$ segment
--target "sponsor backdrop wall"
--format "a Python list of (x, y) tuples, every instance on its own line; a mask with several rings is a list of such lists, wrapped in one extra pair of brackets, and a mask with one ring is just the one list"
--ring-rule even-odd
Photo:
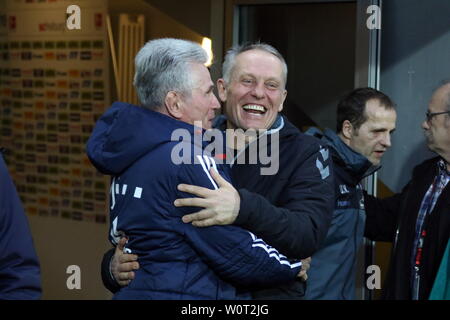
[[(41, 263), (44, 298), (108, 298), (108, 293), (102, 287), (98, 271), (102, 252), (108, 247), (106, 239), (107, 230), (108, 178), (97, 173), (86, 157), (84, 147), (97, 118), (101, 115), (109, 103), (109, 56), (106, 26), (107, 1), (27, 0), (7, 0), (3, 5), (0, 21), (0, 145), (8, 149), (6, 159), (29, 218), (35, 244)], [(81, 30), (67, 30), (67, 6), (74, 4), (80, 6)], [(78, 265), (81, 271), (81, 289), (68, 290), (66, 281), (69, 276), (66, 272), (69, 265)]]
[[(7, 149), (6, 161), (16, 184), (29, 220), (35, 245), (41, 264), (43, 292), (43, 299), (107, 299), (112, 296), (102, 285), (100, 275), (100, 264), (103, 254), (110, 246), (107, 240), (109, 218), (108, 207), (109, 178), (98, 174), (85, 155), (85, 144), (96, 121), (115, 97), (106, 22), (107, 13), (111, 14), (114, 36), (117, 37), (116, 20), (119, 13), (140, 13), (145, 15), (148, 22), (145, 40), (166, 36), (201, 41), (202, 36), (142, 0), (117, 1), (111, 0), (1, 0), (0, 5), (0, 146)], [(65, 12), (70, 5), (79, 5), (81, 22), (80, 29), (68, 30), (66, 22), (70, 15)], [(67, 279), (74, 288), (73, 271), (68, 273), (68, 268), (74, 265), (80, 269), (80, 288), (68, 289)]]

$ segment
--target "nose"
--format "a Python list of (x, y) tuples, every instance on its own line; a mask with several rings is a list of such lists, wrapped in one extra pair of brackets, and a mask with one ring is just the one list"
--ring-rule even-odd
[(262, 99), (264, 96), (264, 84), (262, 83), (256, 83), (253, 88), (251, 92), (252, 96), (253, 96), (258, 99)]
[(384, 137), (382, 141), (381, 142), (383, 146), (387, 148), (391, 147), (391, 137), (390, 133), (387, 133)]
[(429, 125), (427, 120), (424, 120), (421, 125), (421, 126), (424, 130), (428, 130), (429, 129)]
[(211, 108), (214, 109), (219, 109), (221, 106), (215, 94), (212, 95)]

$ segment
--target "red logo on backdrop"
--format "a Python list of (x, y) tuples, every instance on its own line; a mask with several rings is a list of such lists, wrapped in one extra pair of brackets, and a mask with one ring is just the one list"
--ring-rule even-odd
[(39, 24), (39, 31), (41, 31), (41, 32), (46, 30), (46, 25), (44, 23), (40, 23), (42, 24)]
[(9, 29), (11, 30), (15, 30), (16, 28), (16, 16), (9, 16)]
[(94, 17), (95, 23), (95, 27), (97, 28), (101, 28), (103, 24), (103, 17), (102, 13), (96, 13)]

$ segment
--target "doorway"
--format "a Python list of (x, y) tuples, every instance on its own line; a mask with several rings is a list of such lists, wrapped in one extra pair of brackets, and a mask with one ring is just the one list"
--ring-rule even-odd
[(356, 1), (343, 3), (308, 3), (243, 5), (239, 7), (238, 14), (239, 27), (238, 29), (238, 43), (258, 41), (270, 44), (277, 48), (284, 57), (289, 68), (287, 86), (288, 95), (283, 112), (299, 129), (304, 130), (311, 126), (335, 129), (336, 116), (334, 111), (340, 97), (354, 88), (355, 76), (355, 54), (356, 46), (355, 42), (356, 26)]
[[(342, 96), (357, 87), (371, 87), (379, 89), (380, 33), (378, 29), (369, 28), (367, 23), (369, 7), (375, 5), (381, 11), (381, 0), (343, 0), (339, 1), (329, 0), (228, 0), (225, 38), (228, 45), (246, 42), (261, 41), (275, 46), (285, 58), (289, 68), (287, 86), (288, 95), (282, 112), (303, 132), (311, 126), (336, 130), (336, 106)], [(367, 240), (358, 255), (356, 275), (356, 299), (373, 299), (373, 292), (366, 288), (366, 267), (373, 264), (375, 251), (375, 243)], [(363, 181), (364, 188), (371, 194), (376, 195), (376, 173)]]

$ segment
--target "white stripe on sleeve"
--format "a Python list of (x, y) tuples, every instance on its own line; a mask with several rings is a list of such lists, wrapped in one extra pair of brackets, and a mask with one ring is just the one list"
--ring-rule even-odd
[(111, 192), (111, 209), (114, 209), (115, 205), (115, 191), (114, 193), (115, 186), (115, 178), (113, 178), (112, 181), (110, 190)]
[(281, 264), (289, 266), (292, 269), (298, 267), (299, 267), (303, 264), (300, 262), (294, 263), (290, 263), (287, 258), (287, 257), (278, 252), (275, 248), (271, 247), (265, 243), (262, 239), (256, 237), (253, 233), (249, 232), (252, 238), (253, 242), (252, 247), (257, 247), (261, 248), (267, 252), (269, 256), (270, 257), (275, 258)]
[(218, 172), (217, 166), (214, 159), (210, 157), (210, 162), (211, 160), (212, 165), (216, 172)]
[(209, 159), (208, 157), (204, 155), (203, 158), (205, 162), (207, 167), (209, 168), (207, 169), (211, 168), (211, 164)]
[(204, 159), (199, 155), (197, 155), (197, 157), (199, 161), (202, 166), (202, 167), (212, 184), (214, 188), (214, 189), (218, 189), (218, 187), (217, 185), (211, 176), (209, 172), (209, 159), (208, 161), (208, 165), (206, 165)]

